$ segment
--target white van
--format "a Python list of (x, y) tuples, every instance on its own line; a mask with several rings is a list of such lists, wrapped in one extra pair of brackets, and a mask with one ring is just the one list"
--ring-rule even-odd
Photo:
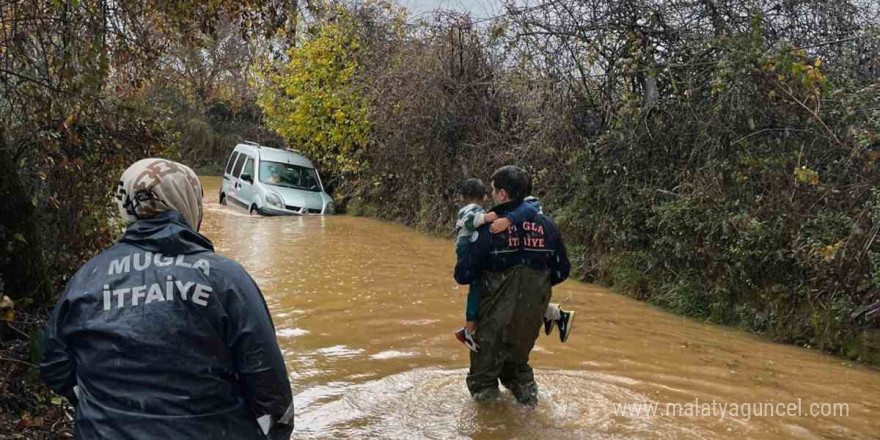
[(313, 164), (299, 152), (265, 147), (249, 141), (235, 147), (226, 165), (220, 190), (219, 201), (224, 205), (230, 202), (243, 208), (253, 215), (284, 215), (333, 214), (335, 210), (332, 199), (324, 190), (320, 177)]

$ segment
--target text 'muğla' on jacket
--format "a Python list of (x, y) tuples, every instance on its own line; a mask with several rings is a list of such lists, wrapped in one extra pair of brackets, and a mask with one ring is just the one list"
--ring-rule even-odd
[(49, 319), (44, 337), (44, 352), (40, 369), (44, 380), (57, 394), (68, 395), (77, 384), (76, 437), (82, 439), (265, 439), (256, 418), (269, 413), (275, 421), (290, 416), (286, 432), (269, 432), (272, 438), (288, 438), (292, 424), (291, 388), (267, 306), (256, 284), (239, 264), (215, 254), (211, 242), (188, 227), (179, 212), (169, 211), (131, 225), (120, 242), (86, 263), (73, 277)]

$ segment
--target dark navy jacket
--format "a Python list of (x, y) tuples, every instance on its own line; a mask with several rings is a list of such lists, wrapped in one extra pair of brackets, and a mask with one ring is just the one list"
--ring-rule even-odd
[[(568, 277), (570, 270), (570, 263), (558, 228), (552, 220), (542, 214), (536, 214), (532, 219), (512, 219), (513, 223), (506, 232), (497, 235), (489, 232), (489, 224), (481, 226), (477, 231), (476, 240), (472, 241), (463, 254), (459, 256), (454, 272), (455, 280), (461, 284), (467, 284), (479, 277), (482, 271), (500, 272), (518, 265), (522, 265), (538, 270), (549, 270), (550, 280), (553, 285), (560, 283)], [(510, 214), (519, 206), (519, 202), (508, 202), (491, 209), (501, 217)]]
[(40, 368), (45, 383), (57, 393), (68, 396), (77, 384), (76, 439), (265, 439), (255, 419), (267, 413), (279, 418), (291, 404), (291, 389), (268, 309), (259, 288), (239, 264), (215, 254), (211, 242), (188, 227), (179, 213), (172, 211), (148, 220), (142, 220), (129, 227), (120, 242), (86, 263), (72, 278), (52, 314), (45, 330), (43, 359)]

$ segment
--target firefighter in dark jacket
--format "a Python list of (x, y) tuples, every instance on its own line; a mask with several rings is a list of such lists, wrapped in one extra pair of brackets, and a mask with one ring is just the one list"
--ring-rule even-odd
[(288, 439), (293, 429), (293, 409), (290, 385), (267, 306), (257, 285), (239, 264), (215, 254), (211, 242), (197, 232), (201, 224), (203, 191), (195, 172), (183, 165), (163, 159), (146, 159), (133, 164), (123, 175), (116, 194), (123, 217), (129, 225), (121, 241), (89, 261), (73, 276), (50, 317), (45, 332), (40, 370), (46, 385), (76, 405), (76, 439)]
[[(454, 269), (455, 280), (461, 284), (467, 284), (480, 275), (482, 282), (482, 293), (476, 337), (481, 350), (470, 353), (470, 368), (466, 384), (474, 398), (483, 399), (497, 394), (499, 380), (522, 404), (533, 406), (537, 405), (537, 387), (528, 359), (543, 322), (543, 315), (551, 296), (551, 287), (565, 280), (569, 276), (570, 265), (560, 233), (554, 222), (540, 213), (534, 219), (511, 225), (506, 232), (497, 235), (489, 233), (489, 225), (482, 226)], [(497, 204), (492, 210), (502, 217), (522, 203), (531, 184), (527, 172), (512, 166), (499, 168), (492, 176), (493, 196)]]

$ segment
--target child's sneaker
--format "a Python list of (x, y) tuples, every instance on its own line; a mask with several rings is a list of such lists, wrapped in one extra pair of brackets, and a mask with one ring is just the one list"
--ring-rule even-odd
[(474, 334), (468, 331), (466, 327), (461, 327), (463, 328), (453, 333), (459, 341), (463, 343), (466, 347), (472, 351), (477, 352), (479, 351), (479, 346), (476, 342)]
[(575, 311), (565, 311), (560, 308), (560, 319), (556, 323), (559, 329), (560, 339), (562, 343), (566, 342), (571, 332)]
[[(545, 312), (545, 317), (543, 318), (544, 322), (545, 335), (550, 335), (557, 320), (547, 320)], [(551, 309), (561, 310), (557, 303), (549, 303), (547, 307), (548, 314)]]
[(556, 322), (556, 321), (552, 320), (548, 320), (544, 317), (544, 324), (545, 334), (548, 335), (551, 333)]

